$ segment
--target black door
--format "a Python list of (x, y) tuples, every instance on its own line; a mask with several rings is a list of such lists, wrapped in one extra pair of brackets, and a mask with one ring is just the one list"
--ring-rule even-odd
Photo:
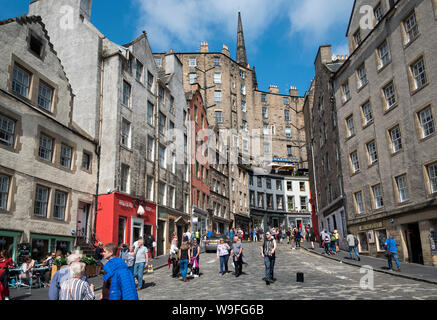
[(408, 237), (410, 244), (409, 249), (410, 247), (409, 258), (410, 262), (415, 263), (423, 264), (423, 258), (421, 242), (420, 233), (419, 227), (417, 223), (413, 224), (409, 224), (407, 229)]

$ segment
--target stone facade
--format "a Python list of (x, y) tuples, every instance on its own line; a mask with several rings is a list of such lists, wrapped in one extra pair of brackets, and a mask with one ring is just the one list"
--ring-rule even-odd
[(0, 214), (0, 239), (4, 240), (1, 249), (9, 249), (12, 257), (16, 259), (17, 243), (31, 243), (31, 256), (37, 260), (43, 259), (47, 253), (55, 250), (72, 251), (76, 243), (75, 235), (86, 236), (93, 232), (95, 219), (97, 174), (98, 168), (96, 149), (97, 143), (79, 128), (72, 117), (75, 104), (72, 89), (60, 60), (55, 51), (40, 17), (31, 16), (11, 19), (0, 22), (0, 54), (3, 58), (0, 64), (0, 120), (1, 124), (0, 155), (0, 183), (1, 187)]
[[(384, 239), (391, 234), (399, 244), (398, 251), (401, 260), (436, 266), (436, 253), (432, 246), (437, 220), (437, 183), (435, 178), (437, 165), (436, 132), (436, 88), (437, 65), (433, 58), (437, 53), (437, 40), (435, 33), (437, 22), (432, 0), (397, 1), (395, 6), (391, 1), (364, 0), (355, 2), (347, 34), (351, 54), (349, 58), (336, 73), (334, 87), (339, 129), (340, 147), (349, 230), (358, 235), (361, 252), (373, 255), (382, 255)], [(362, 5), (371, 5), (376, 11), (380, 4), (382, 13), (371, 30), (360, 29), (361, 16), (359, 10)]]

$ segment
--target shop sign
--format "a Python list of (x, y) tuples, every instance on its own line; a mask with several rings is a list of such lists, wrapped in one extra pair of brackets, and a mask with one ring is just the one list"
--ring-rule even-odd
[(120, 206), (133, 209), (133, 203), (130, 201), (119, 200), (119, 204)]
[(383, 225), (382, 222), (380, 222), (376, 223), (370, 224), (359, 226), (359, 231), (366, 230), (381, 228), (382, 228)]
[(192, 223), (195, 224), (199, 223), (198, 222), (198, 217), (193, 217), (192, 219)]

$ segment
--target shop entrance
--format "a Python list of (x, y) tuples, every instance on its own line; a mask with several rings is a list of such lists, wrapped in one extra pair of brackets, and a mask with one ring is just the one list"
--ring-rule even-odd
[(164, 235), (165, 229), (165, 221), (158, 220), (157, 241), (157, 251), (156, 256), (159, 256), (164, 254), (165, 239)]
[(422, 247), (421, 243), (420, 232), (418, 223), (413, 223), (415, 224), (408, 224), (407, 227), (406, 234), (407, 232), (407, 237), (408, 244), (407, 244), (409, 255), (409, 262), (415, 263), (424, 264), (423, 258)]

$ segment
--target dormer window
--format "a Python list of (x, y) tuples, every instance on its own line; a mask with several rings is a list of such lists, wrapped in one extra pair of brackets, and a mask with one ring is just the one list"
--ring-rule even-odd
[(41, 39), (31, 32), (30, 37), (29, 46), (29, 50), (35, 54), (40, 57), (42, 56), (43, 48), (43, 42)]

